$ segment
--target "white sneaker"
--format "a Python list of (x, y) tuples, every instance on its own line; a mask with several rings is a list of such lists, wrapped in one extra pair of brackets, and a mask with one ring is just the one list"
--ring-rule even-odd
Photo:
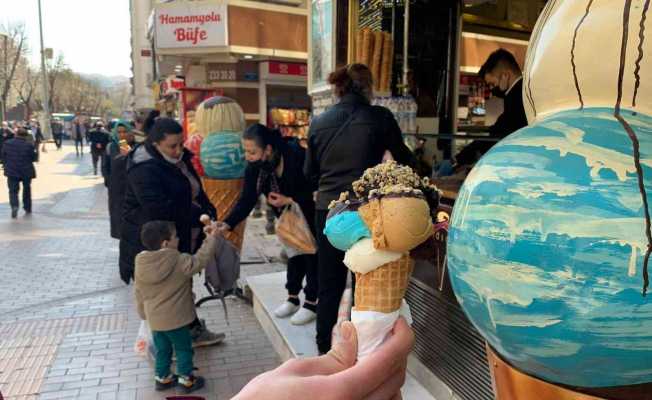
[(304, 325), (309, 323), (316, 319), (316, 313), (304, 307), (302, 307), (299, 311), (294, 314), (291, 319), (291, 323), (294, 325)]
[(298, 305), (296, 305), (288, 301), (286, 301), (283, 303), (275, 309), (274, 313), (276, 317), (281, 318), (285, 318), (295, 313), (301, 307)]

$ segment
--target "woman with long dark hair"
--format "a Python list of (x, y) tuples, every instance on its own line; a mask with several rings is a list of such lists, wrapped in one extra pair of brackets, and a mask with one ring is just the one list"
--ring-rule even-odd
[[(134, 277), (134, 260), (137, 254), (145, 249), (140, 240), (140, 228), (147, 222), (158, 220), (174, 222), (179, 240), (178, 251), (186, 253), (194, 253), (203, 234), (200, 219), (201, 214), (208, 214), (212, 219), (216, 219), (216, 211), (204, 192), (199, 178), (191, 163), (192, 154), (183, 147), (183, 128), (175, 120), (167, 118), (158, 118), (149, 131), (146, 142), (134, 148), (127, 156), (127, 186), (123, 204), (122, 222), (120, 228), (120, 277), (128, 284)], [(197, 317), (190, 327), (195, 345), (207, 345), (221, 342), (224, 338), (224, 334), (216, 334), (209, 332)]]
[[(231, 213), (224, 220), (224, 229), (230, 229), (236, 226), (251, 213), (259, 196), (263, 194), (267, 197), (267, 201), (274, 209), (278, 217), (281, 213), (284, 207), (296, 202), (306, 218), (313, 235), (315, 235), (314, 224), (315, 204), (312, 195), (314, 189), (306, 179), (302, 172), (305, 158), (305, 150), (293, 141), (284, 141), (279, 131), (270, 129), (260, 124), (254, 124), (244, 131), (242, 140), (247, 162), (244, 186), (241, 196)], [(276, 317), (283, 318), (292, 315), (291, 322), (296, 325), (302, 325), (310, 322), (316, 318), (316, 308), (318, 294), (317, 255), (298, 255), (288, 259), (286, 288), (288, 292), (288, 298), (275, 311)], [(299, 293), (303, 289), (305, 297), (304, 306), (300, 307)], [(305, 276), (307, 286), (302, 285)]]
[(333, 86), (335, 94), (339, 99), (338, 103), (312, 121), (309, 131), (308, 148), (304, 170), (307, 177), (318, 185), (316, 205), (316, 225), (319, 265), (319, 299), (317, 315), (317, 343), (320, 353), (327, 353), (331, 347), (331, 333), (337, 319), (339, 303), (345, 287), (348, 270), (343, 263), (344, 253), (332, 246), (323, 233), (327, 217), (329, 204), (339, 198), (340, 193), (348, 191), (352, 193), (352, 183), (363, 175), (365, 170), (382, 162), (384, 156), (388, 152), (400, 164), (414, 166), (414, 157), (403, 141), (400, 129), (393, 115), (387, 108), (369, 104), (373, 94), (372, 74), (368, 67), (362, 64), (350, 64), (331, 73), (327, 81)]

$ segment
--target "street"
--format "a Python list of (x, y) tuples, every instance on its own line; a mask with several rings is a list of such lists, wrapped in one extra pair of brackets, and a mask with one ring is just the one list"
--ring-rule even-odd
[[(134, 352), (134, 344), (140, 323), (134, 304), (131, 286), (124, 285), (118, 274), (118, 241), (110, 237), (106, 192), (101, 176), (93, 176), (90, 153), (77, 159), (72, 145), (67, 142), (59, 152), (50, 144), (37, 165), (37, 178), (33, 182), (34, 214), (26, 217), (21, 209), (17, 219), (11, 220), (5, 177), (0, 178), (0, 293), (0, 391), (5, 399), (163, 399), (175, 391), (155, 392), (152, 363)], [(225, 342), (219, 346), (196, 349), (195, 361), (199, 374), (207, 378), (207, 386), (195, 394), (209, 398), (227, 399), (237, 392), (253, 377), (278, 365), (279, 359), (255, 317), (251, 305), (236, 297), (227, 299), (230, 320), (227, 326), (219, 301), (207, 302), (198, 311), (212, 331), (226, 333)], [(264, 242), (264, 219), (249, 223), (243, 257), (255, 262), (243, 268), (243, 275), (282, 270), (282, 265), (271, 262), (277, 249)], [(203, 279), (195, 278), (195, 294), (204, 297)]]

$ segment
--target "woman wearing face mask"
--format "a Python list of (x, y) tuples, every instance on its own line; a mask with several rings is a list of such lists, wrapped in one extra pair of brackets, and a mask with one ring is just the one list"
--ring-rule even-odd
[[(272, 130), (260, 124), (255, 124), (246, 129), (242, 139), (246, 159), (248, 163), (245, 173), (244, 187), (240, 199), (232, 211), (224, 220), (223, 228), (228, 230), (236, 226), (248, 216), (253, 209), (260, 194), (265, 194), (268, 204), (274, 207), (276, 214), (280, 215), (283, 207), (295, 202), (299, 205), (314, 235), (314, 222), (315, 205), (312, 194), (316, 188), (310, 185), (302, 173), (305, 157), (305, 150), (293, 141), (287, 143), (276, 130)], [(317, 290), (317, 255), (299, 255), (289, 259), (287, 266), (287, 281), (288, 299), (275, 310), (275, 315), (280, 318), (292, 316), (291, 322), (296, 325), (302, 325), (310, 322), (316, 318)], [(299, 293), (303, 288), (305, 296), (304, 306), (300, 308)], [(303, 278), (306, 277), (307, 285), (303, 287)]]
[(127, 188), (124, 201), (121, 234), (121, 249), (125, 246), (124, 258), (121, 250), (121, 277), (127, 284), (133, 277), (133, 259), (137, 253), (144, 249), (140, 242), (140, 228), (144, 223), (154, 220), (175, 221), (180, 242), (178, 249), (182, 252), (193, 253), (194, 245), (201, 230), (200, 215), (205, 213), (214, 218), (217, 213), (203, 191), (200, 179), (190, 163), (191, 154), (183, 146), (182, 128), (174, 119), (160, 118), (154, 123), (144, 144), (136, 147), (127, 157)]
[[(127, 185), (123, 205), (120, 232), (120, 276), (127, 285), (133, 279), (135, 256), (144, 249), (140, 239), (140, 230), (145, 223), (155, 220), (174, 221), (179, 241), (179, 252), (194, 253), (203, 236), (200, 215), (207, 214), (215, 220), (216, 211), (203, 190), (200, 179), (191, 163), (192, 154), (183, 147), (183, 128), (175, 120), (168, 118), (158, 118), (149, 131), (145, 143), (137, 146), (127, 155)], [(224, 339), (224, 333), (216, 334), (207, 330), (203, 322), (196, 318), (190, 325), (194, 346), (201, 346), (219, 343)]]

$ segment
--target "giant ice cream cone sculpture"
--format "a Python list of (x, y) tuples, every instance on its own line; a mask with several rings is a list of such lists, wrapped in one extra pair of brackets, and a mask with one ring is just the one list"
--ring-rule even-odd
[(365, 171), (364, 176), (353, 184), (355, 199), (349, 199), (346, 192), (332, 206), (332, 211), (326, 224), (325, 233), (334, 246), (346, 252), (344, 262), (355, 275), (354, 306), (350, 317), (356, 327), (358, 338), (358, 358), (364, 357), (384, 342), (400, 313), (409, 319), (409, 310), (403, 299), (407, 290), (414, 265), (409, 252), (427, 240), (433, 234), (430, 208), (435, 209), (438, 202), (438, 190), (427, 180), (422, 180), (408, 167), (403, 167), (391, 161)]
[[(223, 219), (231, 212), (239, 197), (242, 189), (245, 165), (244, 154), (241, 142), (241, 137), (245, 127), (244, 113), (241, 108), (233, 99), (217, 96), (208, 99), (201, 103), (197, 109), (195, 119), (197, 133), (204, 138), (201, 144), (200, 159), (206, 175), (202, 178), (204, 188), (209, 198), (217, 210), (218, 219)], [(225, 236), (241, 251), (246, 220), (236, 227)]]

